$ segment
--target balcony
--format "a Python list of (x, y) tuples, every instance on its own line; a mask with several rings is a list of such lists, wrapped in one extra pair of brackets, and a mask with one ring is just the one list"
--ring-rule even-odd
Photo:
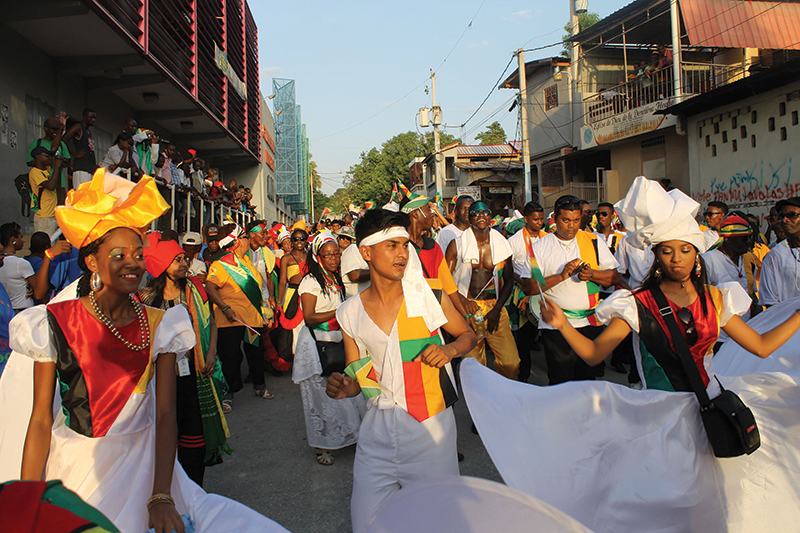
[[(649, 114), (654, 110), (661, 110), (673, 104), (674, 91), (673, 64), (634, 78), (609, 89), (603, 90), (584, 99), (584, 117), (586, 126), (595, 125), (619, 115), (642, 108), (636, 115), (643, 116)], [(685, 99), (717, 88), (739, 80), (747, 75), (747, 69), (741, 64), (729, 65), (689, 62), (682, 62), (681, 71), (682, 93)], [(651, 111), (645, 108), (651, 106)]]

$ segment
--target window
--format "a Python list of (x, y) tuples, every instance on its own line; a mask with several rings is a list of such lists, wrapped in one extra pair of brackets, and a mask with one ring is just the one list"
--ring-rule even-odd
[(728, 141), (727, 131), (723, 131), (722, 134), (722, 141), (723, 143), (727, 143)]
[(731, 127), (732, 129), (736, 129), (737, 127), (737, 117), (732, 117), (731, 122)]
[(713, 130), (714, 130), (714, 134), (719, 134), (720, 130), (719, 123), (714, 123)]
[(732, 140), (731, 144), (732, 148), (733, 153), (734, 152), (738, 151), (738, 144), (737, 140)]
[(798, 124), (798, 111), (793, 111), (791, 115), (791, 121), (793, 126), (799, 125)]
[(779, 105), (779, 115), (781, 116), (785, 116), (786, 114), (786, 103), (784, 102), (780, 102)]
[(780, 130), (780, 135), (781, 141), (786, 141), (787, 139), (787, 131), (786, 127), (781, 127)]
[(717, 149), (716, 145), (712, 145), (712, 157), (716, 157), (717, 153)]
[(757, 144), (756, 143), (756, 137), (755, 135), (751, 135), (751, 145), (754, 149), (755, 148)]
[(757, 111), (753, 110), (751, 114), (751, 124), (756, 124), (757, 122)]
[(558, 85), (553, 85), (544, 89), (545, 110), (549, 110), (558, 107)]
[(770, 132), (775, 130), (775, 121), (774, 117), (770, 117), (768, 120), (768, 129)]
[(742, 139), (746, 139), (747, 137), (747, 129), (745, 125), (742, 125), (740, 128), (740, 135)]

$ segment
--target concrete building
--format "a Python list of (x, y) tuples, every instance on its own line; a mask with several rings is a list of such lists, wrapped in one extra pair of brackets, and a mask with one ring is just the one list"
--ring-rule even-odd
[[(42, 122), (62, 110), (78, 121), (85, 107), (97, 112), (97, 120), (92, 130), (98, 165), (128, 118), (136, 118), (140, 127), (150, 129), (185, 153), (193, 148), (226, 185), (231, 178), (253, 190), (259, 207), (269, 212), (268, 180), (260, 179), (262, 164), (262, 111), (272, 120), (259, 98), (257, 28), (246, 0), (210, 0), (201, 2), (158, 0), (72, 0), (60, 2), (22, 2), (1, 0), (0, 46), (5, 52), (0, 59), (0, 169), (6, 187), (0, 197), (0, 208), (6, 214), (3, 221), (16, 220), (29, 232), (33, 224), (20, 215), (20, 200), (10, 180), (25, 171), (28, 143), (43, 136)], [(274, 212), (283, 211), (290, 221), (294, 213), (277, 206)]]

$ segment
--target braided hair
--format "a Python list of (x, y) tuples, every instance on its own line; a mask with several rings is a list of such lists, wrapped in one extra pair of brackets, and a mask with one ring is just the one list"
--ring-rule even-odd
[(346, 300), (346, 293), (344, 284), (341, 275), (341, 269), (329, 274), (326, 269), (323, 273), (323, 267), (314, 259), (312, 249), (307, 252), (306, 265), (309, 273), (319, 284), (324, 295), (328, 296), (328, 290), (325, 273), (332, 276), (338, 286), (342, 288), (340, 292), (340, 297), (342, 301)]

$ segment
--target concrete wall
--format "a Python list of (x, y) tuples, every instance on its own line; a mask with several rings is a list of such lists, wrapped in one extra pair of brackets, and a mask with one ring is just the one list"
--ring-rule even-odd
[[(533, 75), (527, 77), (528, 101), (528, 130), (531, 161), (545, 154), (551, 153), (567, 146), (573, 146), (572, 122), (573, 118), (570, 112), (569, 96), (570, 88), (569, 77), (567, 73), (563, 73), (560, 81), (553, 80), (553, 68), (542, 68), (534, 71)], [(558, 90), (558, 107), (546, 111), (544, 93), (545, 89), (557, 84)]]
[(800, 195), (800, 174), (798, 170), (800, 139), (800, 126), (797, 121), (800, 110), (800, 81), (721, 107), (715, 108), (687, 119), (689, 167), (691, 195), (704, 206), (711, 200), (721, 200), (732, 208), (759, 215), (763, 227), (770, 207), (781, 199)]

